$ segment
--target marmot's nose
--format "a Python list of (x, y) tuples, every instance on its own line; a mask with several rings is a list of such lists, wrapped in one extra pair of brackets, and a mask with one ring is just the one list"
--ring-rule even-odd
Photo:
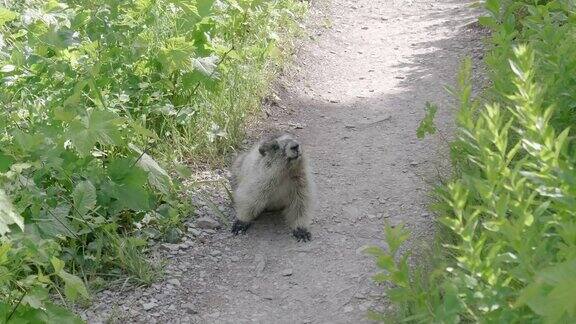
[(298, 152), (299, 150), (299, 144), (295, 143), (291, 145), (290, 148), (293, 152)]

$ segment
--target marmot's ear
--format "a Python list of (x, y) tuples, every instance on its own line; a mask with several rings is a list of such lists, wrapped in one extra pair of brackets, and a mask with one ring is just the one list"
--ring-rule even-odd
[(267, 141), (263, 143), (259, 146), (259, 151), (262, 156), (265, 156), (266, 152), (271, 150), (275, 150), (279, 148), (278, 143), (275, 139), (273, 140)]

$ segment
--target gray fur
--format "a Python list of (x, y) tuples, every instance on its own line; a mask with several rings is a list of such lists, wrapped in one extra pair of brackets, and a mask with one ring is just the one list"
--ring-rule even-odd
[[(238, 229), (236, 223), (233, 229), (235, 233), (246, 230), (251, 222), (259, 216), (262, 212), (270, 210), (281, 210), (288, 224), (292, 229), (295, 236), (299, 239), (310, 239), (308, 228), (311, 222), (313, 186), (306, 159), (298, 142), (292, 135), (284, 133), (279, 135), (273, 135), (261, 140), (248, 151), (240, 154), (233, 163), (231, 184), (234, 192), (233, 197), (238, 221), (243, 227)], [(302, 232), (308, 235), (300, 238)]]

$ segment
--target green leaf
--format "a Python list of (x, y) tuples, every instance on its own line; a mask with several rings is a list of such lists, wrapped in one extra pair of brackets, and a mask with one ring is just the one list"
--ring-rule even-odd
[(198, 71), (203, 75), (209, 78), (216, 79), (220, 76), (219, 75), (216, 70), (219, 59), (216, 55), (206, 57), (198, 58), (193, 58), (192, 62), (194, 69)]
[(85, 216), (88, 212), (96, 207), (97, 198), (96, 195), (96, 190), (90, 180), (84, 180), (86, 181), (79, 182), (74, 189), (72, 196), (74, 204), (74, 211), (81, 216)]
[(158, 59), (167, 73), (170, 73), (176, 70), (181, 70), (188, 66), (190, 57), (194, 54), (194, 50), (195, 48), (193, 42), (187, 41), (185, 37), (174, 37), (167, 40), (164, 48), (160, 49), (158, 55)]
[(427, 133), (431, 135), (437, 131), (436, 127), (434, 124), (434, 120), (437, 109), (437, 106), (427, 101), (425, 109), (426, 112), (425, 117), (421, 120), (416, 132), (417, 133), (417, 137), (421, 139), (424, 138)]
[(106, 186), (105, 190), (108, 195), (116, 199), (114, 206), (114, 210), (118, 211), (125, 210), (133, 210), (137, 211), (150, 209), (150, 202), (149, 204), (150, 195), (146, 187), (149, 177), (149, 173), (134, 165), (134, 159), (119, 159), (113, 161), (108, 167), (109, 174), (113, 182)]
[(395, 265), (394, 260), (391, 255), (382, 255), (377, 258), (377, 266), (381, 268), (391, 272), (395, 270), (396, 266)]
[(12, 158), (13, 157), (7, 155), (0, 151), (0, 173), (6, 172), (6, 171), (10, 170), (11, 165), (16, 161)]
[(369, 246), (364, 249), (363, 248), (363, 252), (377, 257), (384, 255), (386, 255), (386, 252), (381, 248), (377, 246)]
[(0, 6), (0, 27), (1, 27), (7, 23), (17, 18), (18, 16), (18, 14), (2, 6)]
[(54, 208), (47, 206), (43, 209), (36, 220), (36, 226), (38, 226), (38, 230), (47, 237), (68, 237), (72, 238), (76, 237), (78, 230), (68, 219), (70, 211), (70, 205), (64, 204)]
[(57, 274), (58, 274), (62, 271), (63, 271), (65, 263), (61, 260), (56, 257), (52, 257), (51, 260), (52, 265), (54, 268), (54, 273)]
[(398, 225), (400, 226), (393, 227), (389, 225), (385, 225), (385, 239), (387, 243), (390, 250), (390, 254), (393, 256), (395, 255), (398, 249), (406, 240), (409, 236), (409, 232), (405, 229), (403, 225)]
[(491, 12), (494, 17), (498, 18), (499, 16), (500, 5), (499, 2), (501, 0), (486, 0), (485, 5), (486, 9)]
[(148, 172), (148, 179), (151, 185), (158, 190), (165, 194), (168, 194), (172, 186), (172, 182), (170, 177), (168, 173), (149, 155), (141, 150), (135, 145), (130, 143), (129, 147), (137, 153), (140, 157), (137, 164), (140, 168)]
[(18, 225), (22, 231), (24, 229), (24, 221), (22, 217), (18, 214), (16, 212), (14, 208), (10, 199), (3, 189), (0, 189), (0, 237), (11, 231), (10, 230), (9, 225), (14, 224)]
[(62, 270), (57, 275), (63, 280), (65, 285), (64, 290), (66, 297), (73, 301), (77, 300), (78, 296), (81, 296), (88, 300), (89, 295), (83, 281), (78, 277), (67, 272)]
[(478, 22), (483, 26), (487, 27), (494, 28), (494, 29), (498, 27), (498, 23), (493, 17), (483, 16), (478, 18)]
[[(75, 314), (71, 311), (61, 306), (50, 303), (46, 303), (45, 312), (47, 318), (45, 322), (50, 323), (75, 324), (84, 324), (84, 322)], [(33, 321), (28, 323), (34, 323)]]
[(526, 304), (536, 313), (544, 317), (548, 323), (556, 323), (564, 316), (568, 316), (573, 319), (576, 317), (576, 288), (576, 259), (552, 266), (542, 270), (537, 274), (535, 280), (522, 290), (518, 302), (519, 305)]
[(68, 136), (79, 153), (84, 156), (88, 155), (96, 143), (113, 145), (117, 145), (121, 144), (122, 140), (121, 134), (118, 128), (123, 121), (124, 120), (117, 115), (109, 111), (97, 109), (99, 110), (93, 110), (88, 116), (72, 122), (69, 129)]
[(22, 304), (27, 304), (31, 307), (37, 309), (44, 307), (44, 301), (48, 300), (49, 295), (46, 288), (36, 286), (29, 289), (27, 293), (22, 300)]
[(216, 0), (197, 0), (197, 8), (199, 16), (204, 17), (210, 15), (212, 6), (215, 1)]

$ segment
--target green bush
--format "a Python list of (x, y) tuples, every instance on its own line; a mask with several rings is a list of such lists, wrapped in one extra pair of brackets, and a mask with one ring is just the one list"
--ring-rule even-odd
[(492, 44), (486, 60), (492, 81), (487, 93), (488, 103), (481, 104), (471, 99), (470, 60), (464, 63), (455, 94), (459, 97), (460, 107), (457, 117), (457, 138), (451, 147), (456, 177), (439, 188), (437, 208), (441, 225), (437, 241), (443, 252), (421, 267), (409, 267), (405, 256), (398, 260), (396, 247), (408, 237), (405, 231), (386, 229), (389, 252), (374, 247), (368, 251), (376, 256), (378, 265), (384, 272), (374, 278), (381, 282), (390, 282), (396, 285), (389, 295), (397, 307), (397, 312), (387, 316), (372, 314), (376, 319), (394, 318), (408, 322), (438, 323), (469, 322), (498, 323), (571, 323), (576, 321), (576, 150), (572, 126), (576, 117), (576, 78), (575, 5), (573, 1), (485, 1), (491, 16), (482, 18), (481, 22), (493, 28)]
[(1, 238), (0, 271), (0, 319), (17, 318), (50, 322), (51, 316), (68, 316), (65, 310), (51, 303), (48, 294), (55, 291), (63, 301), (89, 298), (84, 282), (95, 283), (126, 275), (140, 283), (148, 283), (155, 278), (155, 270), (144, 258), (141, 251), (149, 238), (175, 240), (180, 236), (179, 219), (189, 213), (190, 206), (177, 197), (178, 185), (161, 164), (178, 171), (184, 169), (172, 161), (213, 157), (226, 152), (241, 139), (246, 118), (258, 108), (276, 66), (283, 58), (280, 46), (286, 46), (298, 26), (297, 19), (306, 7), (293, 0), (133, 0), (129, 1), (31, 0), (27, 1), (4, 1), (0, 9), (0, 234)]

